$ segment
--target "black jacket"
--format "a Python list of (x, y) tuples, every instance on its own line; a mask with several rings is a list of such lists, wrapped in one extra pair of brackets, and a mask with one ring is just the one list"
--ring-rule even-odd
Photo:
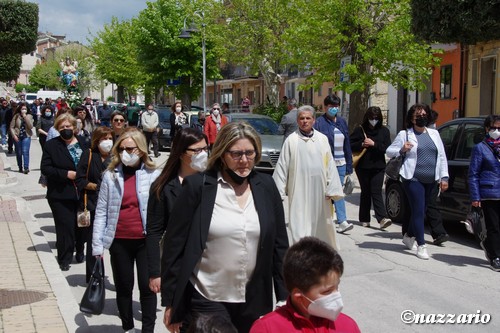
[[(372, 139), (375, 143), (374, 147), (369, 147), (366, 152), (359, 161), (356, 169), (384, 169), (386, 165), (385, 158), (385, 152), (391, 143), (389, 130), (384, 126), (376, 128), (370, 128), (370, 126), (364, 126), (363, 128), (368, 138)], [(357, 126), (350, 136), (350, 141), (352, 152), (358, 152), (363, 149), (362, 142), (366, 139), (360, 126)]]
[(149, 278), (155, 278), (160, 277), (160, 252), (159, 243), (166, 229), (170, 217), (170, 213), (182, 189), (182, 185), (180, 182), (178, 177), (176, 176), (165, 185), (162, 191), (160, 201), (155, 193), (150, 193), (149, 197), (146, 230), (146, 241), (148, 264)]
[[(162, 306), (173, 306), (172, 317), (172, 323), (182, 322), (189, 310), (193, 288), (189, 281), (196, 265), (200, 260), (206, 244), (217, 192), (217, 172), (210, 171), (205, 174), (196, 174), (185, 178), (183, 182), (183, 188), (172, 210), (166, 231), (161, 264), (161, 285)], [(288, 246), (288, 241), (281, 197), (271, 176), (254, 172), (248, 178), (259, 219), (260, 229), (260, 236), (256, 264), (254, 272), (246, 287), (246, 307), (256, 319), (273, 310), (273, 281), (276, 300), (285, 300), (288, 295), (284, 285), (282, 270), (283, 258)]]
[(88, 180), (86, 176), (90, 154), (90, 149), (84, 149), (77, 167), (77, 176), (75, 181), (81, 198), (81, 207), (83, 210), (83, 196), (85, 187), (87, 186), (89, 182), (97, 185), (96, 190), (87, 190), (87, 209), (92, 212), (96, 209), (99, 188), (102, 180), (102, 175), (111, 161), (108, 159), (102, 162), (101, 156), (99, 152), (92, 152), (92, 157), (88, 174)]
[[(47, 177), (47, 199), (66, 200), (79, 200), (79, 195), (75, 181), (67, 178), (67, 173), (69, 170), (76, 171), (76, 167), (72, 158), (67, 148), (66, 144), (61, 137), (57, 137), (46, 142), (43, 149), (43, 153), (41, 163), (41, 173)], [(77, 137), (77, 139), (83, 151), (84, 151), (84, 145), (80, 138)]]

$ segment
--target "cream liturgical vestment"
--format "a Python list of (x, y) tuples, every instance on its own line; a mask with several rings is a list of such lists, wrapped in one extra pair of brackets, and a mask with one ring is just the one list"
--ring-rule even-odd
[(344, 196), (338, 173), (331, 153), (331, 149), (326, 136), (315, 130), (312, 137), (306, 137), (297, 130), (288, 137), (285, 141), (277, 164), (273, 176), (282, 198), (288, 196), (288, 207), (284, 207), (288, 212), (288, 224), (292, 239), (292, 243), (296, 243), (300, 238), (307, 236), (313, 236), (317, 237), (338, 249), (335, 237), (335, 232), (332, 220), (332, 202), (327, 197), (337, 200)]

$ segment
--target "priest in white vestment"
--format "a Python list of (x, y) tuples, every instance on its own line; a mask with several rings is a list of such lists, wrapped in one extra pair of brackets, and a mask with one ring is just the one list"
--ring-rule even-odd
[(335, 232), (332, 220), (332, 206), (331, 199), (338, 200), (344, 196), (339, 176), (333, 158), (327, 137), (321, 133), (313, 129), (314, 121), (314, 108), (307, 105), (299, 107), (297, 121), (300, 128), (287, 137), (283, 145), (273, 176), (282, 198), (288, 196), (288, 207), (284, 207), (288, 214), (288, 224), (292, 238), (290, 243), (296, 243), (304, 236), (313, 236), (319, 238), (338, 249), (335, 237)]

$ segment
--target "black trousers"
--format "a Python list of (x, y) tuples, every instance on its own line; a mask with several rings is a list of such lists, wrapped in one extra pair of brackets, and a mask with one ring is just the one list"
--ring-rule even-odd
[(78, 201), (70, 200), (65, 200), (47, 199), (52, 212), (56, 230), (56, 240), (57, 258), (59, 265), (67, 265), (71, 264), (75, 247), (75, 237), (77, 225), (77, 217)]
[[(443, 222), (441, 214), (437, 206), (437, 200), (439, 192), (439, 184), (435, 184), (437, 185), (432, 188), (429, 198), (427, 198), (427, 206), (425, 220), (429, 226), (431, 230), (431, 234), (434, 239), (443, 234), (447, 233), (443, 225)], [(408, 230), (409, 221), (403, 221), (402, 226), (402, 235), (404, 235)]]
[(384, 218), (388, 216), (385, 207), (382, 194), (382, 187), (384, 179), (384, 169), (366, 169), (356, 168), (355, 170), (361, 188), (359, 212), (359, 222), (370, 222), (371, 218), (370, 213), (371, 206), (373, 202), (373, 205), (376, 219), (379, 223)]
[(181, 328), (181, 333), (190, 332), (194, 332), (197, 330), (189, 329), (189, 326), (196, 325), (197, 318), (201, 315), (210, 316), (216, 316), (224, 318), (228, 323), (232, 323), (237, 329), (238, 333), (248, 333), (254, 321), (258, 319), (259, 315), (255, 316), (255, 312), (248, 308), (247, 303), (232, 303), (211, 301), (202, 296), (194, 287), (190, 282), (188, 288), (192, 288), (192, 295), (190, 307), (191, 311), (187, 316)]
[(134, 262), (137, 267), (138, 284), (140, 293), (140, 298), (142, 317), (142, 333), (153, 333), (156, 319), (157, 295), (149, 289), (149, 280), (147, 258), (145, 239), (114, 239), (114, 240), (109, 250), (111, 263), (116, 290), (116, 299), (120, 317), (122, 324), (122, 328), (126, 331), (134, 328), (132, 301), (132, 295), (134, 284)]
[(158, 135), (156, 129), (154, 132), (150, 132), (144, 131), (143, 132), (146, 138), (147, 146), (149, 152), (151, 142), (153, 145), (153, 152), (155, 156), (158, 155)]
[(483, 210), (487, 235), (485, 242), (485, 247), (489, 255), (490, 259), (500, 258), (500, 200), (481, 200), (481, 206)]

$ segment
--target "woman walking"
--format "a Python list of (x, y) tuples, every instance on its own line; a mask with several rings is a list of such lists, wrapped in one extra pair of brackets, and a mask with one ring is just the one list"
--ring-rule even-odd
[(43, 150), (44, 145), (47, 140), (47, 136), (50, 129), (54, 123), (54, 110), (52, 106), (44, 105), (41, 109), (41, 116), (38, 121), (36, 127), (40, 144)]
[(399, 132), (393, 143), (388, 147), (386, 154), (390, 158), (405, 154), (404, 162), (399, 173), (411, 208), (411, 217), (407, 233), (403, 237), (403, 242), (408, 249), (415, 251), (418, 258), (423, 259), (430, 259), (424, 237), (424, 221), (427, 204), (431, 198), (433, 187), (439, 183), (440, 191), (446, 191), (448, 187), (448, 171), (447, 158), (441, 138), (437, 130), (425, 127), (431, 119), (431, 114), (429, 106), (422, 104), (415, 104), (409, 110), (406, 117), (406, 129)]
[(483, 211), (486, 228), (486, 238), (484, 242), (484, 247), (492, 270), (500, 272), (500, 164), (500, 115), (490, 115), (485, 120), (484, 124), (485, 132), (485, 136), (484, 140), (475, 146), (472, 151), (469, 170), (469, 180), (471, 204), (475, 207), (481, 207)]
[(10, 125), (10, 131), (14, 144), (17, 162), (20, 173), (29, 174), (29, 168), (31, 137), (33, 133), (33, 118), (25, 103), (20, 103), (13, 115)]
[(148, 156), (145, 137), (136, 127), (125, 130), (116, 141), (111, 153), (112, 159), (102, 178), (93, 227), (92, 250), (94, 256), (101, 257), (104, 253), (104, 249), (109, 249), (111, 263), (116, 290), (116, 300), (123, 329), (128, 332), (135, 332), (132, 305), (132, 295), (134, 284), (134, 265), (138, 266), (137, 271), (142, 317), (142, 333), (154, 333), (157, 299), (156, 294), (149, 289), (147, 254), (145, 236), (148, 198), (151, 185), (160, 173)]
[(359, 211), (359, 221), (366, 227), (370, 227), (370, 221), (371, 217), (370, 210), (372, 203), (376, 219), (381, 229), (387, 228), (393, 222), (387, 216), (382, 195), (382, 187), (384, 179), (385, 169), (386, 164), (385, 159), (385, 152), (391, 143), (389, 130), (382, 123), (382, 114), (379, 107), (369, 107), (365, 113), (362, 124), (354, 129), (350, 137), (351, 148), (353, 152), (361, 152), (364, 148), (366, 151), (359, 161), (355, 170), (361, 189)]

